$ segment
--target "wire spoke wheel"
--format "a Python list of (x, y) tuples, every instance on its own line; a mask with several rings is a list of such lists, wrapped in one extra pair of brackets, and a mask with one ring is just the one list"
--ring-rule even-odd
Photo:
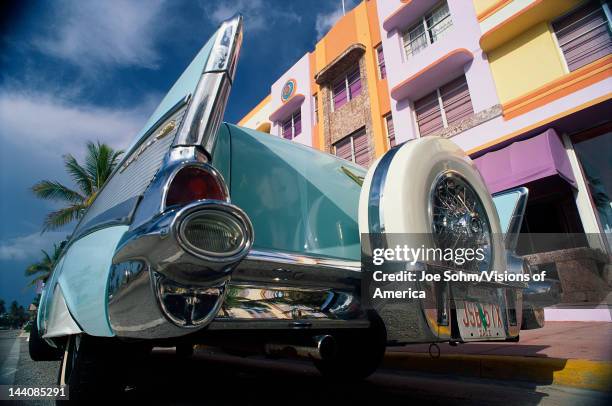
[(478, 195), (472, 187), (465, 179), (455, 172), (445, 172), (438, 177), (432, 189), (431, 198), (431, 214), (433, 238), (435, 246), (444, 252), (451, 248), (458, 256), (461, 250), (471, 249), (481, 251), (485, 258), (481, 261), (477, 260), (467, 261), (459, 264), (457, 260), (441, 261), (441, 265), (474, 272), (488, 270), (492, 258), (491, 247), (492, 247), (490, 226), (486, 211)]

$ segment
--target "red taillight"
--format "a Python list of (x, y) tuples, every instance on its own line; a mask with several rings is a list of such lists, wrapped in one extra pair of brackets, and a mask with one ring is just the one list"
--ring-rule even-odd
[(166, 206), (183, 205), (194, 201), (203, 199), (226, 200), (226, 195), (223, 187), (217, 179), (217, 178), (207, 171), (196, 167), (186, 167), (178, 172), (173, 179), (166, 196)]

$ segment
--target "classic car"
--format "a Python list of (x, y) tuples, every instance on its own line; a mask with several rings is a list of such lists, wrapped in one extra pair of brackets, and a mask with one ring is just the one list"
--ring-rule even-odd
[[(178, 355), (189, 356), (196, 344), (210, 345), (241, 353), (262, 353), (277, 357), (304, 357), (312, 360), (323, 376), (341, 379), (366, 377), (376, 370), (388, 345), (518, 339), (520, 329), (542, 326), (542, 306), (555, 302), (556, 284), (550, 281), (529, 285), (519, 282), (462, 283), (414, 282), (414, 287), (428, 291), (428, 300), (405, 300), (369, 304), (363, 286), (371, 245), (385, 236), (423, 234), (433, 238), (434, 244), (448, 244), (448, 238), (486, 248), (486, 268), (519, 274), (530, 272), (526, 264), (513, 251), (525, 206), (527, 190), (517, 189), (492, 198), (470, 158), (450, 140), (425, 136), (393, 148), (367, 169), (326, 153), (281, 138), (225, 123), (222, 119), (235, 72), (242, 39), (242, 17), (226, 20), (200, 51), (161, 102), (73, 232), (43, 292), (37, 318), (30, 336), (30, 355), (35, 360), (62, 359), (57, 383), (70, 385), (71, 398), (121, 387), (123, 374), (118, 365), (159, 346), (176, 347)], [(482, 271), (439, 264), (418, 263), (417, 272), (435, 273), (438, 265), (452, 272), (465, 273)]]

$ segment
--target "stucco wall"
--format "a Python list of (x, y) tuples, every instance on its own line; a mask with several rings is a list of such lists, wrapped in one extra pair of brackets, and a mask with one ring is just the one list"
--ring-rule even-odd
[(270, 97), (269, 95), (263, 100), (250, 112), (242, 119), (238, 123), (238, 125), (249, 128), (253, 129), (257, 129), (266, 124), (270, 124), (269, 116), (272, 111), (270, 101)]
[[(453, 25), (445, 34), (445, 36), (416, 55), (407, 59), (403, 48), (402, 33), (412, 22), (401, 25), (387, 32), (383, 28), (381, 34), (387, 69), (389, 91), (405, 80), (414, 76), (427, 69), (439, 59), (460, 48), (466, 49), (473, 54), (473, 60), (466, 64), (463, 68), (470, 91), (474, 111), (479, 112), (497, 105), (499, 101), (487, 57), (481, 50), (478, 42), (481, 34), (474, 7), (472, 3), (461, 0), (448, 0), (449, 9)], [(414, 120), (412, 102), (422, 94), (410, 99), (391, 100), (391, 107), (395, 129), (396, 139), (400, 142), (417, 137), (418, 133)], [(379, 21), (382, 28), (384, 21), (401, 7), (406, 6), (399, 0), (378, 1)], [(430, 84), (428, 91), (432, 91), (446, 82)], [(448, 77), (449, 82), (455, 77)], [(409, 17), (414, 21), (414, 16)]]
[[(277, 110), (284, 104), (281, 98), (281, 92), (284, 85), (289, 79), (294, 79), (297, 85), (294, 91), (294, 95), (303, 94), (305, 98), (300, 107), (302, 132), (293, 140), (304, 145), (312, 146), (312, 137), (313, 133), (312, 128), (312, 114), (313, 110), (312, 105), (312, 97), (310, 79), (310, 72), (309, 55), (305, 54), (302, 58), (287, 71), (275, 82), (271, 85), (271, 94), (270, 109), (272, 113)], [(278, 136), (280, 133), (279, 121), (272, 123), (271, 134)]]
[(543, 22), (537, 25), (510, 41), (489, 53), (489, 60), (500, 101), (504, 103), (541, 86), (565, 74), (564, 66), (557, 46), (554, 40), (548, 23)]
[(500, 0), (473, 0), (473, 2), (476, 13), (481, 13), (486, 10), (500, 2)]

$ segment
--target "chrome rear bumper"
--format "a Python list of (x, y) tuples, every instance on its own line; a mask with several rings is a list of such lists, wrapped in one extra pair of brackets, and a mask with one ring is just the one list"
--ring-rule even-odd
[[(168, 211), (126, 234), (120, 243), (113, 259), (108, 291), (108, 313), (111, 327), (117, 336), (126, 338), (157, 339), (179, 337), (204, 328), (215, 329), (271, 329), (368, 327), (369, 323), (360, 303), (360, 291), (361, 275), (359, 262), (340, 261), (304, 256), (250, 250), (253, 237), (251, 225), (246, 216), (240, 209), (228, 203), (213, 201), (200, 201), (175, 211)], [(203, 212), (221, 210), (241, 224), (247, 234), (241, 249), (229, 256), (213, 258), (195, 253), (182, 241), (181, 222)]]
[[(204, 327), (215, 317), (221, 305), (232, 270), (249, 252), (253, 239), (252, 225), (243, 211), (227, 202), (201, 200), (176, 210), (169, 210), (141, 226), (129, 231), (122, 239), (113, 258), (108, 289), (108, 313), (111, 327), (117, 336), (139, 338), (164, 338), (180, 336)], [(185, 224), (211, 214), (230, 221), (240, 228), (241, 237), (226, 255), (218, 251), (199, 249), (186, 240)], [(214, 244), (207, 235), (202, 244)]]

